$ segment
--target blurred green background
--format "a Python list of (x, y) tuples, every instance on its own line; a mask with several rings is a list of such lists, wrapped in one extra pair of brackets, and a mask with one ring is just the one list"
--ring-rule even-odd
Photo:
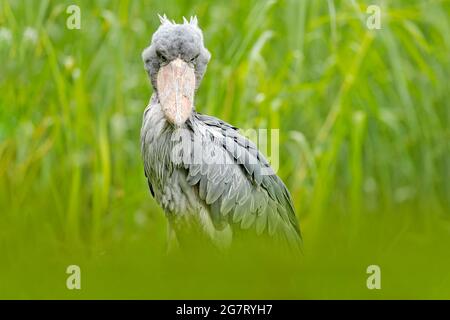
[[(0, 298), (393, 298), (450, 298), (450, 1), (362, 1), (358, 0), (198, 1), (0, 1)], [(196, 99), (197, 110), (221, 118), (241, 128), (280, 128), (280, 174), (293, 196), (304, 239), (304, 253), (300, 263), (250, 244), (240, 252), (224, 254), (165, 255), (166, 225), (164, 214), (149, 194), (143, 172), (139, 138), (142, 114), (152, 92), (140, 56), (159, 24), (157, 13), (165, 13), (180, 23), (182, 16), (197, 15), (212, 58)], [(81, 266), (82, 290), (66, 290), (66, 267), (72, 263)], [(366, 289), (366, 267), (372, 264), (380, 265), (382, 290)], [(366, 7), (372, 3), (381, 6), (381, 30), (368, 30)], [(81, 8), (81, 30), (66, 29), (67, 6), (75, 3)]]

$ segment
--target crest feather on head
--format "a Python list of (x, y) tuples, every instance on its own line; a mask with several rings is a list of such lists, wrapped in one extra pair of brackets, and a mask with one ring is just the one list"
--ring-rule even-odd
[[(187, 25), (187, 24), (195, 26), (198, 26), (198, 21), (197, 16), (191, 16), (189, 22), (183, 15), (183, 24)], [(169, 20), (166, 15), (164, 13), (162, 17), (159, 13), (158, 16), (162, 25), (167, 24), (165, 23), (172, 24), (176, 24), (175, 20)]]

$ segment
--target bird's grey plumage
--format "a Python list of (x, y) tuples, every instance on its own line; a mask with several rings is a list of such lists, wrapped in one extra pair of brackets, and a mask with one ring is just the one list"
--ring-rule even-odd
[(180, 55), (185, 61), (195, 64), (196, 84), (197, 89), (200, 84), (211, 56), (208, 50), (204, 47), (203, 40), (203, 35), (197, 24), (196, 18), (191, 19), (191, 23), (176, 24), (171, 22), (166, 18), (161, 19), (162, 24), (154, 34), (151, 41), (151, 45), (144, 50), (142, 54), (145, 69), (149, 76), (153, 87), (156, 88), (156, 79), (157, 73), (161, 65), (167, 63)]
[(180, 126), (175, 126), (166, 119), (158, 97), (156, 78), (159, 68), (169, 61), (179, 57), (194, 65), (196, 78), (196, 89), (200, 84), (211, 54), (203, 46), (203, 37), (195, 19), (180, 25), (172, 23), (163, 17), (162, 24), (154, 35), (151, 44), (143, 53), (143, 60), (155, 91), (144, 113), (141, 135), (141, 147), (145, 172), (152, 195), (165, 211), (172, 226), (178, 235), (190, 230), (194, 232), (201, 232), (214, 242), (225, 245), (231, 241), (235, 231), (241, 229), (254, 229), (257, 234), (265, 234), (282, 239), (295, 246), (300, 245), (300, 231), (289, 192), (281, 180), (272, 170), (267, 160), (250, 140), (240, 134), (237, 128), (219, 119), (198, 113), (194, 109), (189, 118)]

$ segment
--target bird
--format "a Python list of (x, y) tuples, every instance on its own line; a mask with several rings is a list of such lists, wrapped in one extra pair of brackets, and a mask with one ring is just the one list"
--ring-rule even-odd
[(291, 195), (283, 182), (275, 173), (267, 160), (254, 143), (241, 134), (237, 128), (220, 119), (198, 112), (194, 105), (195, 94), (199, 88), (211, 57), (210, 53), (204, 44), (203, 33), (199, 26), (197, 17), (185, 18), (179, 24), (159, 14), (160, 24), (152, 36), (150, 43), (142, 52), (142, 59), (153, 89), (149, 102), (144, 112), (141, 130), (141, 151), (145, 175), (151, 195), (164, 211), (168, 221), (168, 247), (189, 247), (193, 238), (209, 243), (216, 248), (228, 248), (242, 234), (248, 233), (267, 238), (295, 250), (301, 248), (302, 238)]

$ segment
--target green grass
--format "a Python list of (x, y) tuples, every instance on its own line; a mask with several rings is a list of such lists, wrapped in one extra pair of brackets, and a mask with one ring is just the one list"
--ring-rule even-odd
[[(171, 298), (450, 298), (450, 84), (450, 1), (384, 1), (334, 0), (224, 1), (80, 1), (82, 23), (81, 30), (67, 30), (65, 9), (73, 1), (0, 1), (0, 298)], [(195, 101), (198, 110), (221, 118), (241, 128), (280, 128), (280, 174), (293, 195), (304, 238), (305, 253), (300, 264), (266, 251), (259, 253), (254, 245), (224, 257), (209, 254), (167, 257), (165, 251), (166, 222), (164, 215), (148, 192), (140, 156), (139, 133), (144, 109), (152, 92), (140, 56), (158, 25), (157, 13), (164, 13), (176, 20), (197, 13), (212, 59)], [(65, 268), (71, 263), (82, 266), (82, 291), (75, 292), (65, 289)], [(382, 30), (367, 30), (365, 9), (370, 3), (382, 5)], [(372, 292), (365, 287), (367, 265), (379, 264), (382, 271), (382, 290)]]

